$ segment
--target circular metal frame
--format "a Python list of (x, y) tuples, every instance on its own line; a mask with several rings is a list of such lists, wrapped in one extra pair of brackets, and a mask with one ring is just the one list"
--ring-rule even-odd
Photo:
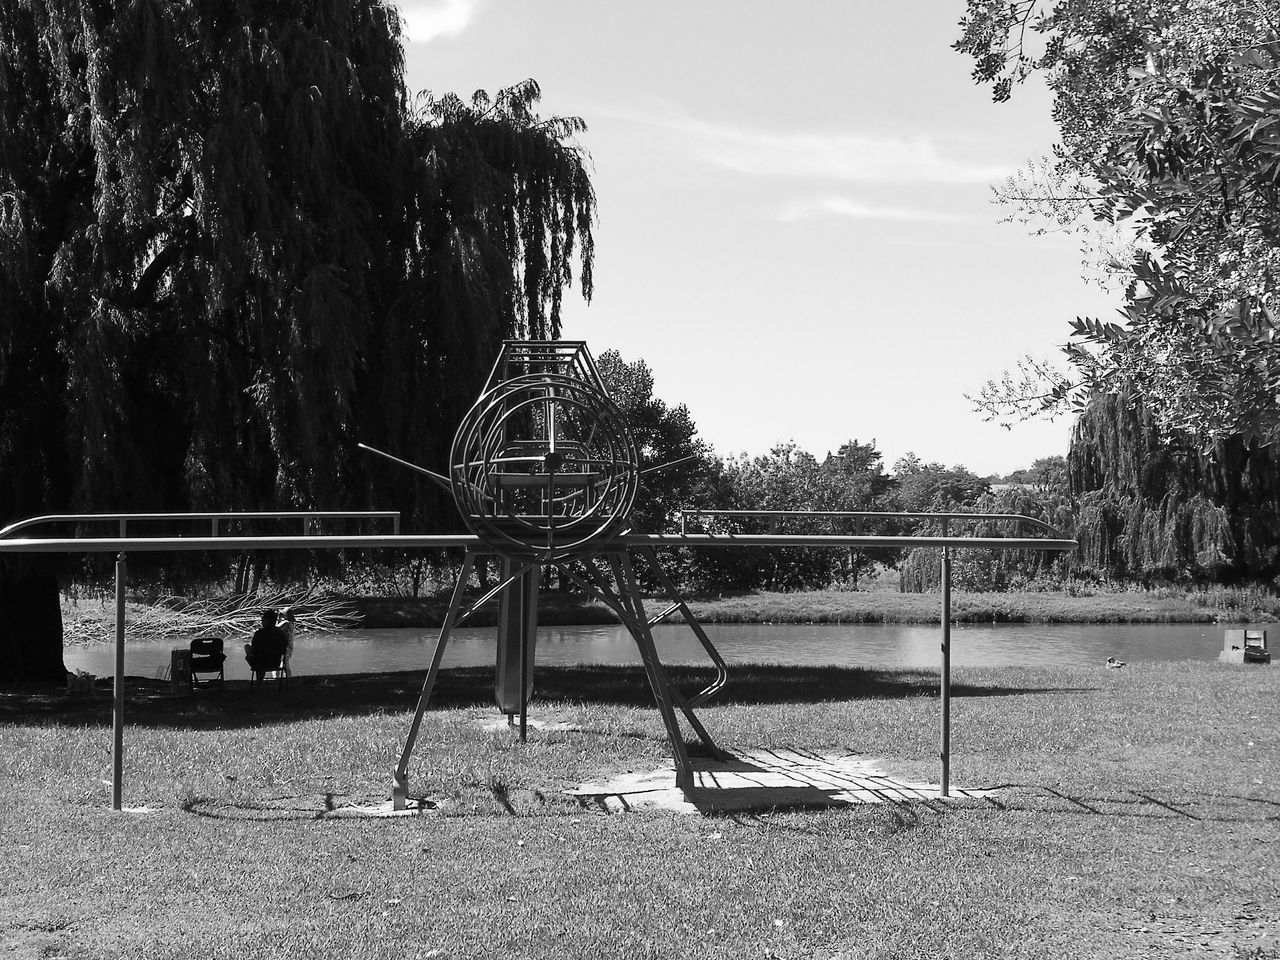
[(552, 562), (587, 552), (626, 531), (638, 484), (638, 453), (620, 410), (602, 390), (580, 378), (544, 372), (513, 377), (487, 390), (464, 416), (452, 443), (449, 478), (456, 503), (469, 529), (487, 546), (504, 555)]

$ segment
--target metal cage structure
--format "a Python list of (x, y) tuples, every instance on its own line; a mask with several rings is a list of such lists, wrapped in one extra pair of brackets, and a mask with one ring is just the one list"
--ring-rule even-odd
[(592, 551), (594, 545), (624, 532), (637, 489), (640, 459), (621, 412), (611, 400), (584, 343), (579, 342), (506, 342), (481, 395), (463, 418), (451, 448), (449, 478), (455, 502), (467, 527), (484, 543), (504, 557), (535, 558), (546, 564)]
[[(710, 755), (724, 756), (693, 710), (724, 687), (728, 668), (650, 549), (625, 547), (618, 540), (628, 531), (640, 473), (639, 454), (622, 413), (610, 397), (586, 344), (579, 341), (510, 341), (504, 342), (479, 398), (462, 419), (452, 444), (448, 479), (459, 512), (479, 544), (467, 550), (402, 753), (393, 777), (393, 805), (400, 810), (409, 803), (408, 767), (452, 630), (493, 597), (499, 598), (495, 701), (525, 741), (529, 698), (532, 691), (539, 587), (542, 570), (550, 568), (611, 608), (634, 639), (672, 747), (680, 787), (692, 790), (693, 773), (680, 723), (681, 716)], [(698, 693), (685, 694), (670, 681), (654, 645), (652, 625), (679, 611), (718, 671), (714, 681)], [(667, 613), (653, 620), (646, 615), (635, 571), (635, 556), (642, 556), (671, 597)], [(464, 590), (476, 562), (484, 553), (499, 557), (501, 582), (472, 604), (465, 601)]]

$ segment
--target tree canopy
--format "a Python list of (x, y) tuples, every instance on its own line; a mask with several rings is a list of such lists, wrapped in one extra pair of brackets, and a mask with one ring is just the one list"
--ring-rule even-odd
[[(884, 471), (882, 456), (874, 444), (850, 439), (821, 460), (792, 442), (776, 444), (767, 455), (732, 457), (724, 464), (729, 496), (727, 507), (742, 510), (839, 512), (892, 510), (894, 482)], [(739, 584), (785, 590), (824, 587), (836, 581), (856, 585), (860, 576), (877, 563), (893, 563), (897, 552), (875, 549), (836, 552), (822, 547), (756, 550), (738, 570)], [(719, 521), (721, 530), (751, 533), (765, 533), (780, 529), (788, 532), (822, 534), (854, 533), (864, 526), (851, 518), (798, 517), (775, 520), (764, 518), (734, 518)]]
[(399, 18), (387, 0), (141, 0), (131, 3), (26, 0), (0, 5), (0, 488), (6, 491), (5, 518), (62, 510), (163, 510), (366, 506), (394, 492), (409, 522), (439, 527), (454, 520), (435, 492), (354, 452), (359, 440), (426, 463), (443, 463), (455, 423), (474, 397), (501, 339), (511, 336), (552, 337), (558, 333), (562, 293), (576, 279), (590, 296), (595, 201), (573, 119), (537, 117), (538, 86), (530, 80), (493, 96), (408, 98), (403, 86)]
[(652, 370), (642, 358), (626, 363), (618, 351), (610, 349), (600, 354), (596, 361), (601, 377), (612, 398), (621, 410), (638, 449), (641, 470), (672, 464), (666, 468), (646, 475), (640, 485), (631, 516), (633, 529), (648, 532), (658, 532), (669, 529), (677, 522), (675, 512), (682, 507), (697, 507), (703, 500), (702, 489), (719, 466), (706, 441), (698, 435), (697, 428), (686, 405), (681, 403), (671, 407), (653, 394), (654, 384)]
[(1055, 153), (1058, 186), (1068, 195), (1032, 194), (1031, 206), (1062, 219), (1063, 204), (1106, 222), (1123, 222), (1138, 240), (1131, 262), (1112, 264), (1126, 278), (1122, 322), (1078, 317), (1072, 325), (1077, 340), (1066, 348), (1076, 376), (1031, 377), (1041, 384), (988, 385), (987, 404), (1053, 409), (1069, 401), (1079, 410), (1097, 393), (1143, 398), (1144, 409), (1166, 435), (1183, 434), (1206, 446), (1234, 435), (1269, 444), (1280, 437), (1280, 365), (1276, 352), (1277, 237), (1280, 226), (1280, 41), (1276, 4), (1223, 0), (1015, 0), (969, 0), (957, 48), (973, 57), (975, 79), (992, 85), (995, 100), (1007, 99), (1017, 84), (1035, 72), (1045, 78), (1054, 96), (1053, 114), (1061, 137)]

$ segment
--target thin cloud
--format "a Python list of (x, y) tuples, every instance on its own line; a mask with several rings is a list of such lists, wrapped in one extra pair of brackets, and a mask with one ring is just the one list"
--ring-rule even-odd
[(827, 218), (841, 218), (861, 220), (882, 220), (906, 222), (959, 222), (972, 221), (972, 217), (936, 210), (882, 206), (864, 203), (849, 197), (832, 195), (822, 197), (797, 200), (787, 204), (778, 212), (777, 218), (785, 223)]
[(404, 36), (407, 41), (427, 44), (438, 37), (457, 35), (469, 25), (482, 0), (400, 0), (399, 7), (404, 27)]
[(782, 133), (770, 131), (723, 128), (714, 131), (715, 139), (699, 147), (702, 155), (712, 163), (739, 172), (753, 175), (886, 182), (927, 182), (946, 183), (989, 182), (1006, 174), (1007, 168), (990, 165), (974, 165), (943, 157), (934, 143), (922, 137), (908, 140), (833, 132)]
[(941, 145), (927, 136), (891, 137), (836, 130), (789, 131), (697, 120), (668, 105), (652, 111), (606, 109), (595, 112), (667, 132), (685, 149), (711, 165), (748, 175), (869, 182), (984, 183), (1011, 175), (1013, 166), (979, 163), (944, 154)]

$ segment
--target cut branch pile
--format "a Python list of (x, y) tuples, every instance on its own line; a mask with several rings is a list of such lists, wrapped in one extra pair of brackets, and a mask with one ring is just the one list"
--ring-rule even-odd
[[(167, 596), (149, 605), (128, 604), (126, 624), (126, 639), (135, 642), (178, 640), (185, 642), (200, 636), (217, 636), (229, 641), (249, 638), (261, 624), (263, 610), (292, 608), (295, 618), (295, 631), (324, 633), (350, 629), (359, 626), (361, 615), (349, 601), (308, 592), (276, 592), (245, 594), (215, 599), (196, 599)], [(99, 612), (64, 615), (64, 644), (76, 644), (113, 641), (115, 634), (114, 608), (104, 605)]]

